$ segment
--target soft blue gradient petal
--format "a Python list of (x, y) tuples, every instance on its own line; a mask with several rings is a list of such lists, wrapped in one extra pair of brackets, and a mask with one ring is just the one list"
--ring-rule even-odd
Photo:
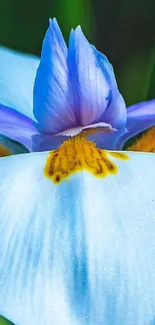
[(28, 151), (24, 146), (17, 142), (13, 141), (10, 139), (4, 136), (0, 135), (0, 147), (2, 146), (6, 148), (6, 149), (10, 151), (11, 154), (14, 154), (27, 153)]
[(154, 192), (155, 176), (155, 154), (129, 153), (130, 161), (123, 161), (112, 158), (118, 167), (118, 174), (99, 179), (86, 172), (76, 174), (70, 178), (69, 182), (64, 181), (59, 185), (55, 185), (44, 177), (44, 168), (48, 153), (34, 153), (32, 154), (18, 155), (0, 159), (0, 254), (1, 258), (0, 269), (0, 314), (17, 324), (24, 325), (30, 324), (37, 325), (95, 325), (105, 324), (110, 325), (150, 325), (155, 317), (155, 217), (155, 196)]
[(101, 116), (106, 109), (109, 103), (110, 88), (109, 87), (108, 81), (100, 68), (95, 56), (94, 49), (89, 43), (82, 32), (82, 31), (79, 25), (75, 31), (71, 31), (69, 42), (69, 54), (68, 63), (71, 77), (74, 96), (76, 116), (78, 121), (78, 125), (87, 125), (92, 123), (98, 121)]
[(121, 149), (124, 145), (127, 140), (148, 129), (155, 125), (155, 99), (152, 99), (152, 100), (139, 103), (136, 104), (129, 107), (128, 106), (127, 113), (127, 123), (126, 127), (128, 131), (124, 133), (122, 137), (121, 136), (117, 145), (117, 149)]
[(34, 114), (38, 122), (38, 126), (39, 130), (43, 133), (51, 134), (60, 132), (66, 129), (77, 125), (77, 123), (73, 109), (73, 104), (72, 93), (70, 89), (70, 85), (68, 73), (67, 62), (67, 55), (68, 51), (64, 40), (59, 27), (55, 18), (54, 20), (50, 20), (50, 25), (46, 33), (43, 43), (42, 51), (41, 56), (41, 61), (37, 73), (35, 81), (34, 92)]
[(109, 98), (110, 102), (106, 110), (103, 114), (100, 119), (100, 121), (104, 121), (111, 124), (114, 127), (119, 129), (125, 127), (125, 125), (127, 117), (127, 112), (125, 102), (122, 96), (119, 91), (115, 77), (114, 71), (112, 66), (104, 54), (103, 54), (94, 48), (94, 54), (95, 52), (97, 62), (106, 78), (108, 82), (111, 92), (110, 91), (110, 96)]
[(12, 109), (7, 107), (0, 104), (0, 134), (11, 139), (20, 143), (26, 147), (29, 151), (32, 151), (33, 143), (33, 136), (37, 134), (38, 134), (35, 124), (30, 118), (26, 117), (18, 112)]
[(19, 112), (30, 118), (34, 120), (33, 109), (33, 91), (34, 81), (38, 65), (39, 65), (39, 58), (31, 55), (23, 54), (0, 46), (0, 103), (7, 106), (14, 108)]
[(120, 131), (119, 130), (113, 131), (115, 132), (107, 133), (99, 132), (95, 134), (89, 136), (88, 139), (94, 142), (97, 146), (99, 148), (110, 150), (118, 150), (119, 146), (120, 139), (123, 135), (124, 137), (124, 129)]
[(64, 141), (68, 139), (68, 136), (55, 136), (42, 134), (38, 134), (33, 137), (33, 150), (34, 152), (47, 151), (57, 149)]

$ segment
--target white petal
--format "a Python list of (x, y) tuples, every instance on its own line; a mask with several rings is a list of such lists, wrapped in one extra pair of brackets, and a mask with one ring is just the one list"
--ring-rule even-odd
[(117, 130), (113, 128), (112, 127), (110, 124), (102, 122), (98, 123), (96, 123), (89, 125), (85, 126), (81, 126), (69, 129), (56, 134), (55, 136), (65, 136), (72, 137), (77, 135), (85, 131), (86, 131), (86, 134), (92, 133), (103, 132), (112, 133), (112, 132)]
[(25, 115), (33, 120), (35, 120), (33, 113), (33, 91), (34, 81), (36, 73), (39, 63), (39, 58), (31, 55), (25, 54), (8, 49), (4, 47), (0, 47), (0, 103), (4, 105), (12, 108)]
[(60, 185), (55, 185), (43, 175), (44, 168), (48, 153), (34, 153), (14, 156), (0, 159), (0, 254), (1, 258), (0, 267), (0, 313), (15, 323), (21, 325), (63, 325), (148, 325), (153, 324), (155, 317), (155, 198), (154, 190), (155, 178), (155, 154), (128, 153), (131, 159), (126, 161), (108, 157), (118, 165), (118, 173), (101, 179), (94, 176), (86, 171), (77, 173), (70, 178), (69, 182), (63, 181)]

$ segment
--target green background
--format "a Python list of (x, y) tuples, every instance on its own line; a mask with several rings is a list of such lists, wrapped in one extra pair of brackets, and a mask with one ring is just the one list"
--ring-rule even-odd
[(90, 42), (94, 43), (109, 59), (114, 67), (119, 87), (128, 105), (150, 98), (155, 97), (154, 72), (152, 71), (154, 62), (155, 30), (155, 21), (154, 17), (155, 7), (155, 0), (117, 0), (113, 1), (101, 0), (54, 0), (42, 0), (0, 0), (0, 43), (4, 45), (24, 52), (33, 53), (39, 55), (43, 38), (48, 25), (48, 19), (55, 16), (58, 20), (67, 41), (70, 29), (75, 27), (80, 23)]

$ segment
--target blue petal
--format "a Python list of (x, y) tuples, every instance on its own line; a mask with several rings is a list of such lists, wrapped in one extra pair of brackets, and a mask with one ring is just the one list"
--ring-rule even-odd
[(79, 125), (87, 125), (92, 123), (98, 121), (101, 116), (106, 109), (109, 103), (109, 98), (110, 90), (109, 86), (108, 81), (99, 66), (94, 53), (94, 49), (89, 43), (82, 32), (82, 31), (79, 25), (75, 31), (71, 31), (69, 42), (69, 57), (68, 61), (71, 77), (74, 96), (75, 108), (77, 120)]
[(34, 120), (33, 109), (33, 91), (34, 81), (38, 65), (39, 65), (39, 58), (29, 55), (24, 54), (11, 50), (7, 49), (3, 47), (0, 47), (0, 103), (7, 106), (14, 108), (19, 112), (30, 118)]
[(56, 149), (69, 137), (65, 136), (58, 136), (42, 134), (35, 134), (33, 138), (33, 150), (34, 152), (47, 151), (51, 150)]
[(0, 104), (0, 134), (17, 142), (26, 147), (29, 151), (33, 151), (33, 139), (34, 135), (38, 134), (38, 132), (35, 126), (35, 122), (34, 122), (29, 118), (12, 109), (7, 107)]
[(59, 27), (55, 18), (54, 20), (50, 20), (50, 24), (49, 28), (46, 33), (43, 43), (42, 51), (41, 56), (41, 61), (37, 73), (35, 81), (34, 92), (34, 114), (38, 122), (38, 126), (39, 130), (43, 133), (49, 133), (51, 134), (60, 132), (66, 129), (77, 125), (77, 123), (73, 109), (73, 104), (72, 93), (70, 89), (70, 85), (68, 73), (67, 62), (67, 55), (68, 51), (64, 40)]
[(125, 132), (120, 138), (118, 142), (117, 147), (119, 149), (123, 148), (124, 145), (127, 140), (148, 129), (153, 126), (155, 126), (155, 99), (152, 99), (152, 100), (144, 102), (138, 103), (127, 108), (127, 123), (126, 127), (128, 132)]
[(88, 137), (88, 139), (94, 142), (97, 146), (98, 147), (102, 149), (113, 150), (119, 150), (119, 144), (120, 140), (124, 134), (125, 133), (124, 129), (123, 129), (119, 131), (117, 130), (110, 133), (111, 132), (107, 133), (99, 132)]
[(16, 324), (25, 325), (29, 324), (38, 325), (61, 325), (87, 325), (101, 324), (112, 325), (150, 325), (155, 317), (155, 237), (154, 233), (155, 225), (154, 213), (155, 209), (155, 196), (154, 191), (155, 175), (154, 171), (155, 161), (155, 154), (149, 154), (129, 153), (129, 161), (123, 161), (111, 158), (117, 165), (119, 172), (104, 179), (98, 179), (86, 172), (74, 174), (69, 181), (56, 185), (44, 177), (44, 168), (48, 153), (31, 154), (19, 155), (0, 159), (0, 254), (1, 258), (0, 269), (0, 314), (8, 318)]
[(108, 81), (109, 87), (110, 89), (109, 104), (106, 110), (101, 117), (100, 120), (111, 124), (113, 126), (112, 127), (120, 129), (125, 128), (125, 125), (127, 117), (127, 113), (125, 101), (119, 91), (115, 77), (114, 71), (112, 66), (109, 62), (105, 55), (95, 49), (94, 49), (96, 56), (97, 61), (103, 73)]

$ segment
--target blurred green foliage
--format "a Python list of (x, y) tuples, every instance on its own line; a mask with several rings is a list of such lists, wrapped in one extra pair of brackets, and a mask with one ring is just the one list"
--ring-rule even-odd
[(48, 25), (48, 19), (55, 16), (58, 20), (66, 40), (67, 40), (70, 30), (80, 24), (89, 40), (104, 53), (105, 53), (114, 66), (117, 80), (121, 91), (128, 105), (150, 98), (155, 97), (154, 87), (155, 81), (155, 64), (152, 72), (153, 65), (150, 61), (155, 53), (151, 54), (155, 44), (155, 23), (154, 16), (155, 4), (154, 0), (133, 0), (129, 1), (125, 0), (106, 1), (86, 0), (56, 0), (52, 2), (51, 0), (18, 0), (0, 0), (0, 43), (4, 45), (24, 52), (33, 53), (39, 55), (43, 38)]
[(151, 99), (153, 95), (155, 98), (155, 89), (154, 92), (154, 96), (152, 91), (152, 96), (150, 96), (149, 91), (150, 84), (151, 80), (151, 76), (152, 72), (151, 67), (152, 67), (151, 60), (151, 55), (150, 53), (143, 55), (143, 53), (140, 54), (142, 55), (136, 55), (132, 57), (128, 58), (127, 63), (125, 60), (119, 72), (119, 75), (117, 79), (120, 89), (123, 94), (126, 101), (127, 106), (132, 105), (132, 104), (137, 102), (144, 101), (147, 99)]
[(91, 0), (78, 0), (74, 1), (66, 0), (59, 0), (54, 5), (53, 10), (53, 14), (57, 17), (58, 21), (62, 27), (63, 33), (63, 34), (67, 40), (68, 36), (71, 29), (74, 28), (80, 24), (83, 29), (86, 36), (91, 38), (91, 42), (93, 38), (94, 28), (94, 23), (95, 23), (93, 15), (92, 3)]
[(149, 75), (149, 80), (147, 90), (147, 99), (149, 99), (155, 97), (155, 49), (154, 47), (151, 53), (150, 60), (150, 67), (148, 77)]
[(2, 317), (0, 317), (0, 325), (9, 325), (10, 324), (11, 325), (12, 323)]
[(46, 0), (42, 1), (36, 0), (13, 0), (0, 0), (0, 43), (12, 48), (25, 52), (32, 53), (39, 55), (42, 43), (43, 38), (48, 25), (49, 18), (56, 17), (67, 40), (71, 28), (75, 28), (77, 25), (81, 24), (82, 27), (87, 36), (92, 35), (93, 31), (93, 22), (91, 0), (74, 0), (73, 2), (69, 0), (57, 0), (52, 3), (52, 1)]

